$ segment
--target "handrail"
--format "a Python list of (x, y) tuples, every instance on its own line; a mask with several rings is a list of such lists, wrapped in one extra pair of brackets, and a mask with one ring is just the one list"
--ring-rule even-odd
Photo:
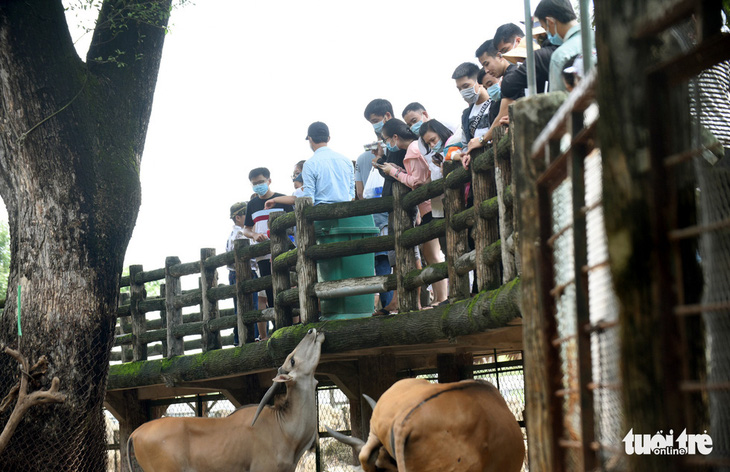
[[(314, 206), (299, 198), (295, 212), (271, 214), (269, 241), (251, 245), (247, 240), (237, 241), (234, 250), (216, 255), (213, 249), (201, 249), (201, 260), (183, 263), (176, 258), (168, 258), (164, 268), (146, 271), (140, 266), (130, 266), (130, 275), (120, 279), (120, 287), (130, 287), (131, 299), (118, 307), (117, 314), (121, 318), (115, 338), (115, 346), (122, 346), (123, 354), (113, 353), (113, 360), (144, 360), (149, 355), (179, 355), (190, 349), (217, 349), (232, 342), (232, 338), (219, 335), (222, 330), (238, 327), (240, 344), (253, 342), (253, 323), (273, 319), (277, 328), (292, 325), (295, 309), (306, 323), (317, 321), (317, 300), (398, 289), (400, 312), (417, 309), (416, 288), (448, 277), (450, 281), (450, 298), (456, 300), (470, 296), (468, 271), (477, 270), (480, 289), (495, 288), (503, 283), (500, 260), (507, 255), (514, 258), (500, 241), (499, 223), (509, 220), (507, 237), (511, 236), (512, 202), (510, 160), (511, 138), (505, 135), (473, 157), (471, 169), (465, 169), (458, 163), (444, 163), (444, 178), (431, 182), (411, 191), (396, 181), (393, 195), (385, 198)], [(316, 262), (328, 259), (395, 250), (398, 263), (393, 274), (323, 282), (316, 279)], [(391, 234), (350, 241), (314, 244), (313, 222), (385, 212), (391, 213)], [(412, 248), (429, 240), (445, 237), (447, 261), (416, 270)], [(410, 215), (417, 205), (428, 199), (444, 198), (445, 217), (414, 228)], [(272, 275), (250, 280), (250, 260), (268, 254), (272, 256)], [(274, 309), (252, 310), (252, 294), (268, 288), (274, 289)], [(233, 264), (240, 277), (236, 285), (217, 285), (216, 269)], [(201, 276), (201, 287), (183, 292), (180, 287), (180, 278), (197, 274)], [(146, 298), (143, 284), (163, 280), (160, 297)], [(238, 316), (230, 309), (218, 310), (218, 301), (236, 299), (240, 309)], [(473, 207), (465, 208), (464, 184), (471, 182), (475, 198)], [(297, 242), (294, 248), (288, 236), (291, 227), (297, 227)], [(182, 315), (182, 309), (199, 305), (200, 312)], [(474, 231), (475, 249), (470, 248), (467, 240), (469, 231)], [(147, 314), (158, 310), (161, 314), (159, 319), (147, 319)], [(182, 340), (189, 335), (203, 335), (200, 341)], [(298, 278), (293, 284), (289, 272), (295, 268)], [(133, 347), (131, 355), (124, 350)]]

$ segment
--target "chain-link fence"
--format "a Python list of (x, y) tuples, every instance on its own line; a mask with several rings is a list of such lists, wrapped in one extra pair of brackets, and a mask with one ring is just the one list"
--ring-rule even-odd
[[(88, 333), (88, 325), (71, 317), (65, 320), (64, 333), (56, 333), (53, 342), (49, 342), (48, 328), (33, 328), (34, 319), (29, 316), (23, 326), (24, 335), (16, 339), (12, 347), (18, 354), (16, 358), (0, 350), (0, 429), (7, 427), (15, 411), (20, 411), (30, 398), (38, 395), (53, 396), (52, 383), (54, 377), (58, 378), (58, 397), (63, 402), (51, 402), (32, 406), (21, 415), (16, 428), (4, 450), (0, 454), (0, 469), (4, 472), (40, 472), (69, 470), (96, 472), (106, 463), (106, 426), (103, 412), (104, 388), (109, 359), (108, 355), (111, 338), (100, 329), (93, 333)], [(21, 382), (23, 376), (28, 382)], [(19, 358), (24, 360), (22, 367)]]
[[(350, 409), (350, 401), (343, 391), (333, 385), (320, 384), (317, 389), (317, 398), (319, 433), (319, 438), (316, 451), (304, 453), (297, 467), (296, 472), (355, 472), (357, 460), (351, 447), (331, 438), (327, 432), (325, 426), (348, 435), (352, 434), (352, 421)], [(478, 358), (474, 367), (474, 378), (486, 380), (497, 386), (521, 426), (526, 441), (526, 433), (523, 416), (525, 404), (524, 379), (521, 352), (514, 352)], [(235, 410), (233, 405), (218, 394), (184, 397), (168, 401), (152, 402), (152, 409), (159, 408), (158, 412), (161, 416), (182, 417), (204, 416), (211, 417), (227, 416)], [(127, 472), (120, 460), (118, 423), (110, 413), (106, 412), (106, 420), (109, 458), (107, 472)], [(433, 382), (437, 382), (437, 375), (433, 373), (425, 373), (417, 376)], [(523, 471), (528, 471), (526, 457)]]

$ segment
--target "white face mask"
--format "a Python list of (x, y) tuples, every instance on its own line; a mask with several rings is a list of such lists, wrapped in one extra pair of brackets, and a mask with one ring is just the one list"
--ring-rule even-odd
[(462, 96), (463, 99), (470, 105), (471, 105), (475, 104), (478, 98), (478, 94), (475, 90), (475, 87), (469, 87), (469, 88), (461, 90), (460, 92)]

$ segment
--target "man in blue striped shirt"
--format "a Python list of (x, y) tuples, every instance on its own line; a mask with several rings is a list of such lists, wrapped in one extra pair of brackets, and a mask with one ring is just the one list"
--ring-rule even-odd
[(333, 203), (354, 200), (355, 196), (354, 170), (352, 162), (344, 156), (331, 150), (328, 146), (329, 138), (329, 130), (326, 124), (321, 122), (316, 122), (309, 125), (307, 139), (314, 153), (312, 157), (305, 162), (302, 173), (304, 196), (313, 198), (314, 206), (323, 203)]
[[(306, 138), (309, 142), (310, 148), (314, 151), (314, 155), (304, 163), (301, 175), (303, 179), (303, 196), (312, 198), (314, 205), (325, 203), (334, 203), (355, 200), (354, 166), (352, 162), (344, 156), (331, 150), (328, 146), (329, 138), (329, 130), (326, 124), (322, 122), (315, 122), (309, 126)], [(275, 204), (283, 204), (294, 205), (296, 197), (290, 196), (278, 196), (266, 202), (266, 208), (273, 208)]]

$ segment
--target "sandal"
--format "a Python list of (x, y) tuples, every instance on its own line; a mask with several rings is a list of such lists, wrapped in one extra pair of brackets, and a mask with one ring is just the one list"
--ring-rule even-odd
[(385, 309), (380, 309), (376, 311), (370, 316), (376, 317), (381, 316), (385, 316), (390, 315), (390, 311)]

